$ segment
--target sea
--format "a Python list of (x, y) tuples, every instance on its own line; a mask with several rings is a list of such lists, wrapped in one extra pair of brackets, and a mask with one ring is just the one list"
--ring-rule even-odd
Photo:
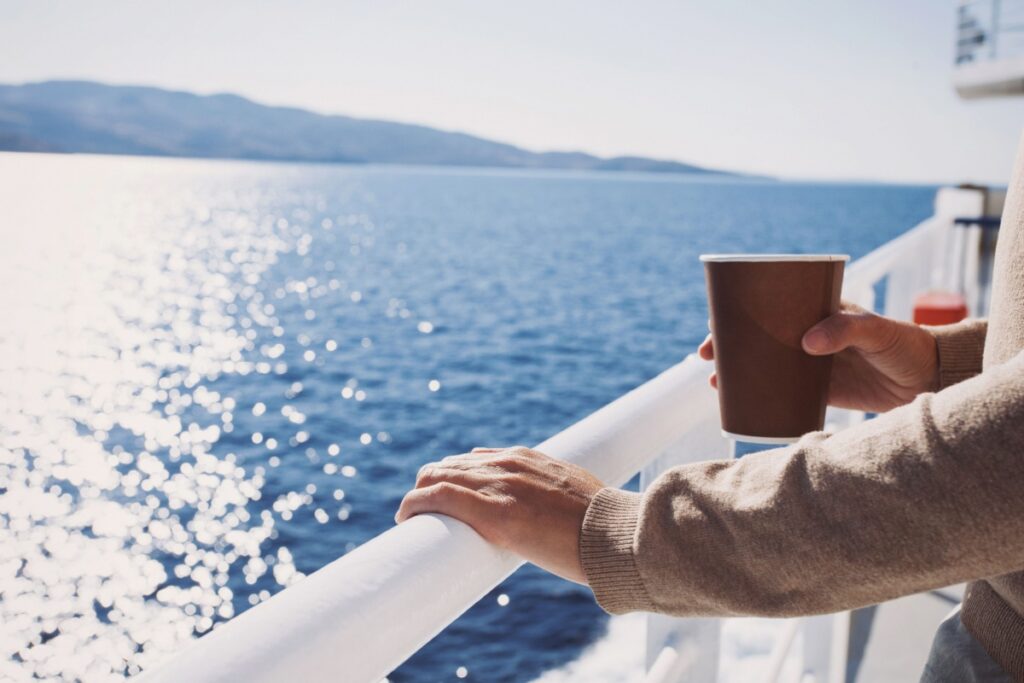
[[(117, 680), (163, 661), (182, 646), (390, 528), (399, 502), (422, 464), (478, 446), (535, 445), (686, 357), (707, 334), (704, 280), (698, 254), (709, 252), (834, 252), (859, 257), (930, 215), (936, 187), (779, 181), (738, 177), (245, 162), (77, 155), (1, 154), (0, 164), (0, 562), (0, 680)], [(585, 661), (606, 639), (636, 638), (598, 609), (589, 590), (526, 565), (390, 675), (388, 681), (591, 681)]]

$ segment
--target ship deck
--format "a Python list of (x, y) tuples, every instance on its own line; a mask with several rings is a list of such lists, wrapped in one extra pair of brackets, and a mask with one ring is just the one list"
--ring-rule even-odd
[(935, 629), (962, 598), (963, 586), (959, 585), (905, 597), (855, 612), (851, 625), (847, 683), (901, 683), (918, 680), (928, 656)]

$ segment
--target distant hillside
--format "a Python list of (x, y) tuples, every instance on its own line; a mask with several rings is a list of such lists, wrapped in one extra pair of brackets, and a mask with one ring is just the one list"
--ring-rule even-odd
[(536, 152), (465, 134), (438, 130), (424, 126), (319, 114), (296, 108), (264, 106), (234, 94), (204, 96), (149, 87), (114, 86), (84, 81), (52, 81), (20, 85), (0, 85), (0, 151), (66, 152), (218, 158), (363, 163), (386, 163), (565, 169), (620, 170), (696, 174), (728, 174), (680, 162), (633, 157), (602, 158), (579, 152)]

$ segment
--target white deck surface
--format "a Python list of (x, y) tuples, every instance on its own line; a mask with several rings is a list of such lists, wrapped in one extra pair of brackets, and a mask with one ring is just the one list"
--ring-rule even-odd
[(876, 608), (872, 627), (864, 647), (862, 635), (857, 633), (857, 622), (851, 629), (851, 656), (860, 642), (864, 652), (854, 678), (847, 677), (847, 683), (905, 683), (919, 680), (937, 626), (961, 599), (964, 586), (955, 586), (937, 591), (910, 596), (882, 604)]

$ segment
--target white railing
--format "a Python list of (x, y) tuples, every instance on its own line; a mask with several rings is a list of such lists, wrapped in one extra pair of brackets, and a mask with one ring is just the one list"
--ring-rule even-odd
[(991, 60), (1024, 54), (1024, 3), (1019, 0), (960, 0), (957, 9), (957, 18), (956, 65)]
[(1024, 95), (1024, 2), (1020, 0), (960, 0), (957, 12), (956, 55), (952, 81), (959, 95), (964, 98), (985, 98)]
[[(386, 532), (196, 641), (162, 668), (142, 674), (142, 680), (198, 683), (228, 681), (338, 681), (377, 683), (522, 564), (519, 559), (488, 544), (464, 524), (440, 515), (421, 515)], [(706, 383), (710, 365), (691, 355), (677, 365), (538, 446), (543, 452), (582, 465), (610, 484), (621, 485), (642, 468), (642, 487), (670, 466), (729, 455), (731, 444), (720, 435), (716, 397)], [(945, 256), (954, 217), (981, 212), (980, 192), (942, 190), (937, 199), (935, 216), (851, 265), (844, 283), (844, 296), (874, 309), (876, 283), (888, 277), (886, 313), (906, 314), (914, 291), (944, 284), (950, 271)], [(715, 619), (679, 619), (651, 614), (647, 624), (648, 681), (716, 681), (720, 621)], [(848, 613), (801, 620), (805, 672), (818, 681), (840, 681), (844, 666)], [(863, 418), (859, 414), (830, 410), (828, 422), (838, 428)], [(774, 657), (783, 659), (796, 631), (788, 627)]]
[[(210, 633), (150, 677), (155, 681), (335, 681), (368, 682), (379, 681), (518, 567), (521, 560), (486, 543), (466, 525), (443, 516), (421, 515), (397, 526)], [(622, 485), (649, 460), (694, 428), (717, 422), (717, 407), (706, 381), (709, 366), (693, 356), (538, 446), (541, 451), (582, 465), (610, 484)]]

